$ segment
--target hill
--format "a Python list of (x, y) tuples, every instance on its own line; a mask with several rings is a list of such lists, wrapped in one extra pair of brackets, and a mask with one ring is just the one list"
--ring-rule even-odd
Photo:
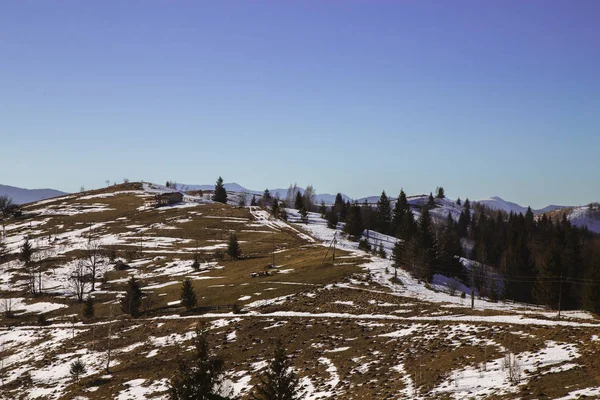
[[(527, 207), (522, 206), (513, 202), (507, 201), (497, 196), (486, 199), (476, 201), (477, 203), (482, 204), (491, 209), (504, 211), (508, 213), (512, 212), (516, 214), (520, 213), (525, 214), (527, 211)], [(532, 209), (533, 214), (540, 214), (549, 212), (560, 209), (569, 208), (568, 206), (550, 205), (540, 209)]]
[(60, 196), (67, 194), (67, 193), (52, 189), (26, 189), (12, 186), (4, 185), (0, 185), (0, 196), (9, 196), (15, 203), (19, 204), (23, 204), (35, 202), (41, 200), (52, 198)]
[[(3, 313), (0, 322), (2, 393), (3, 398), (88, 399), (166, 399), (167, 381), (176, 373), (179, 360), (191, 358), (190, 344), (198, 324), (207, 330), (211, 350), (225, 361), (224, 389), (245, 400), (258, 382), (278, 339), (283, 343), (300, 378), (302, 399), (333, 398), (353, 399), (370, 398), (551, 398), (599, 395), (598, 383), (599, 320), (592, 314), (579, 311), (563, 312), (560, 320), (552, 310), (525, 304), (497, 302), (476, 295), (472, 310), (467, 286), (437, 274), (429, 285), (415, 279), (401, 268), (395, 270), (389, 255), (397, 239), (370, 231), (370, 243), (384, 246), (385, 258), (362, 251), (339, 230), (331, 229), (317, 213), (308, 213), (308, 223), (301, 223), (297, 210), (288, 210), (288, 222), (274, 218), (264, 209), (218, 204), (204, 198), (184, 195), (183, 202), (154, 208), (155, 196), (172, 191), (160, 185), (130, 183), (25, 205), (23, 216), (6, 221), (8, 254), (0, 259), (0, 294)], [(134, 318), (122, 312), (120, 302), (130, 277), (135, 277), (144, 292), (140, 316)], [(86, 267), (84, 295), (92, 298), (96, 306), (93, 320), (81, 317), (82, 305), (76, 298), (77, 270)], [(179, 306), (181, 281), (189, 277), (197, 294), (198, 307), (189, 311)], [(237, 234), (244, 258), (233, 260), (223, 254), (232, 231)], [(437, 200), (432, 213), (443, 217), (459, 207), (448, 199)], [(87, 367), (79, 385), (69, 373), (70, 364), (79, 358)], [(17, 257), (27, 237), (35, 250), (29, 266)], [(408, 198), (416, 214), (426, 195)], [(90, 292), (92, 259), (95, 264), (96, 290)]]

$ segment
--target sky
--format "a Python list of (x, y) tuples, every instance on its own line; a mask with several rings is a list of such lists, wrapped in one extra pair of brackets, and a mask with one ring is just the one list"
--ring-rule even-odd
[(465, 1), (335, 1), (75, 1), (3, 1), (0, 12), (0, 184), (31, 188), (53, 188), (65, 191), (96, 188), (125, 179), (164, 183), (167, 179), (188, 184), (211, 184), (219, 177), (254, 190), (312, 184), (319, 193), (344, 193), (355, 198), (386, 192), (395, 197), (402, 187), (409, 194), (428, 193), (443, 185), (448, 196), (475, 199), (497, 196), (536, 208), (551, 204), (578, 205), (600, 200), (598, 161), (600, 136), (600, 2), (595, 0)]

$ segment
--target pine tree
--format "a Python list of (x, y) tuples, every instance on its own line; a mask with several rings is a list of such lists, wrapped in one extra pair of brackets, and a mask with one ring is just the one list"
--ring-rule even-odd
[(211, 357), (209, 351), (209, 347), (206, 335), (203, 331), (197, 330), (194, 341), (195, 349), (195, 354), (193, 359), (189, 361), (180, 360), (178, 370), (175, 376), (169, 381), (169, 395), (172, 400), (219, 400), (228, 398), (219, 394), (220, 389), (223, 378), (224, 364), (223, 360), (219, 357)]
[(586, 268), (586, 282), (583, 287), (582, 292), (582, 305), (585, 310), (592, 312), (596, 314), (600, 314), (600, 296), (598, 293), (598, 286), (597, 282), (600, 282), (600, 253), (595, 255), (595, 259), (589, 260), (589, 264)]
[(468, 224), (466, 215), (464, 211), (461, 211), (458, 222), (456, 228), (457, 231), (460, 237), (467, 237), (468, 229)]
[(20, 250), (20, 254), (19, 254), (21, 261), (22, 261), (28, 266), (31, 260), (34, 251), (32, 246), (31, 243), (27, 237)]
[(82, 316), (86, 319), (92, 319), (94, 316), (94, 311), (95, 313), (93, 299), (89, 296), (88, 296), (84, 304), (82, 311)]
[(256, 195), (253, 195), (250, 203), (250, 206), (257, 206)]
[(256, 387), (250, 398), (256, 400), (299, 400), (301, 395), (300, 390), (299, 380), (296, 374), (294, 373), (286, 356), (286, 351), (281, 342), (278, 342), (275, 351), (274, 356), (270, 363), (268, 368), (264, 372), (260, 382)]
[(469, 225), (471, 221), (471, 209), (470, 202), (468, 198), (467, 197), (464, 203), (464, 212), (467, 226), (468, 225)]
[(333, 210), (338, 216), (339, 217), (344, 218), (345, 214), (345, 203), (341, 194), (342, 193), (337, 193), (336, 196), (334, 203)]
[(261, 205), (264, 207), (267, 207), (272, 204), (273, 198), (269, 190), (267, 189), (264, 190), (261, 201)]
[(77, 385), (79, 385), (80, 381), (80, 376), (84, 374), (85, 374), (86, 370), (85, 364), (79, 359), (77, 359), (70, 364), (70, 373), (72, 377), (76, 380)]
[(139, 310), (141, 305), (142, 293), (139, 284), (135, 278), (131, 277), (127, 284), (125, 295), (121, 298), (120, 303), (122, 312), (130, 315), (133, 317), (139, 316), (140, 312)]
[(430, 209), (435, 207), (435, 201), (433, 196), (431, 192), (428, 198), (427, 207), (428, 208)]
[(227, 203), (227, 196), (228, 198), (227, 192), (223, 184), (223, 180), (221, 176), (220, 175), (215, 185), (214, 192), (212, 198), (213, 201), (218, 202), (225, 204)]
[(440, 199), (446, 198), (445, 197), (445, 193), (444, 188), (440, 186), (440, 187), (437, 188), (436, 193), (436, 197)]
[(368, 239), (370, 235), (370, 230), (375, 229), (375, 214), (373, 209), (371, 205), (367, 202), (366, 198), (361, 206), (361, 212), (364, 228), (367, 232), (365, 233)]
[(433, 231), (431, 217), (427, 208), (423, 208), (419, 221), (417, 233), (412, 239), (409, 244), (409, 256), (411, 269), (413, 274), (418, 277), (425, 280), (430, 281), (439, 268), (437, 243)]
[(181, 305), (185, 307), (188, 311), (195, 307), (197, 303), (197, 299), (195, 291), (193, 285), (191, 278), (185, 278), (182, 283), (180, 297)]
[(397, 269), (402, 267), (406, 262), (406, 246), (404, 240), (397, 240), (393, 248), (392, 253), (393, 266), (395, 270), (395, 276), (397, 279)]
[(391, 233), (399, 238), (404, 236), (404, 218), (406, 213), (411, 211), (409, 206), (405, 192), (401, 188), (401, 190), (395, 205), (392, 218), (392, 226)]
[(306, 224), (308, 223), (308, 212), (306, 208), (302, 205), (299, 211), (300, 215), (301, 221)]
[(456, 202), (456, 204), (460, 206), (461, 205), (461, 201), (460, 197), (459, 197)]
[(390, 231), (391, 209), (389, 198), (387, 196), (385, 191), (383, 191), (380, 196), (380, 198), (377, 203), (375, 213), (375, 222), (377, 230), (381, 233), (387, 234)]
[(298, 191), (295, 198), (294, 207), (295, 209), (300, 210), (304, 205), (304, 201), (300, 191)]
[(358, 240), (362, 235), (364, 228), (362, 219), (361, 210), (360, 206), (355, 202), (350, 208), (348, 214), (344, 231), (354, 240)]
[(192, 264), (192, 269), (193, 267), (194, 271), (199, 271), (200, 268), (199, 257), (197, 253), (194, 256), (194, 260)]
[(333, 210), (331, 210), (326, 213), (327, 224), (328, 228), (332, 229), (336, 229), (337, 227), (338, 221), (339, 223), (338, 214)]
[(241, 256), (241, 251), (237, 237), (238, 236), (234, 233), (233, 232), (230, 236), (227, 249), (227, 254), (234, 260), (238, 260)]
[(541, 264), (537, 273), (533, 288), (533, 294), (535, 299), (541, 304), (549, 306), (554, 309), (558, 308), (558, 304), (560, 288), (560, 282), (557, 278), (560, 276), (562, 267), (560, 251), (555, 244), (545, 259)]
[(273, 201), (271, 209), (271, 214), (275, 217), (279, 217), (280, 208), (280, 204), (278, 200), (275, 198)]
[(380, 242), (378, 249), (377, 254), (380, 258), (387, 258), (387, 254), (384, 248), (382, 243)]
[(322, 218), (325, 218), (325, 216), (327, 212), (327, 208), (325, 203), (322, 199), (318, 211)]
[(410, 209), (404, 213), (402, 223), (398, 235), (399, 238), (405, 241), (410, 241), (417, 231), (417, 224), (415, 220), (414, 215)]

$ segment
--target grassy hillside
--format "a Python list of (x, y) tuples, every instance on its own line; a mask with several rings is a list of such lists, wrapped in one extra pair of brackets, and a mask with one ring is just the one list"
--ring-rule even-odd
[[(597, 366), (599, 320), (589, 313), (567, 312), (560, 319), (543, 308), (477, 299), (475, 310), (470, 310), (470, 300), (448, 294), (447, 280), (439, 279), (427, 287), (399, 269), (397, 282), (390, 261), (358, 251), (355, 244), (338, 234), (335, 263), (327, 249), (334, 234), (319, 216), (311, 213), (306, 226), (292, 210), (289, 223), (271, 218), (266, 211), (253, 207), (237, 208), (186, 195), (184, 203), (158, 208), (148, 205), (163, 187), (130, 183), (26, 205), (22, 218), (7, 221), (7, 255), (0, 261), (1, 285), (0, 370), (3, 398), (92, 399), (121, 399), (166, 398), (167, 381), (175, 374), (179, 360), (191, 357), (191, 340), (198, 325), (208, 329), (211, 349), (225, 360), (227, 388), (239, 398), (246, 398), (264, 370), (278, 338), (287, 348), (293, 365), (301, 379), (303, 398), (556, 398), (583, 393), (593, 396), (600, 394), (600, 377)], [(71, 285), (73, 272), (78, 265), (86, 265), (92, 248), (98, 248), (96, 291), (89, 293), (95, 303), (95, 318), (87, 320), (81, 316), (82, 304), (75, 299)], [(131, 275), (139, 281), (145, 296), (140, 317), (133, 318), (120, 312), (119, 300)], [(201, 308), (190, 312), (178, 306), (182, 279), (191, 277)], [(238, 261), (222, 255), (231, 233), (236, 232), (244, 257)], [(70, 363), (79, 358), (88, 366), (79, 386), (69, 373)], [(28, 270), (17, 255), (27, 237), (35, 250)], [(31, 270), (41, 277), (41, 293), (30, 294)], [(373, 233), (372, 241), (384, 244), (389, 251), (394, 239)], [(119, 260), (130, 268), (117, 271)], [(42, 314), (49, 323), (44, 326), (38, 315)], [(191, 267), (197, 255), (199, 269)]]

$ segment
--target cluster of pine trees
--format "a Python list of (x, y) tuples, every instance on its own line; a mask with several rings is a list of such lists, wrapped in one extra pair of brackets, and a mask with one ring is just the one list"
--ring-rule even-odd
[(529, 207), (525, 215), (511, 213), (493, 212), (478, 205), (473, 216), (465, 216), (467, 229), (457, 228), (462, 236), (471, 239), (473, 246), (471, 258), (487, 265), (493, 266), (503, 275), (503, 295), (507, 298), (525, 302), (535, 302), (555, 308), (571, 309), (583, 308), (596, 313), (600, 312), (600, 243), (598, 237), (585, 228), (573, 227), (564, 213), (558, 220), (553, 220), (544, 215), (540, 218), (535, 218)]
[[(490, 210), (478, 204), (472, 206), (469, 200), (456, 200), (461, 212), (457, 221), (450, 214), (443, 220), (433, 221), (430, 210), (436, 207), (436, 199), (445, 198), (443, 187), (438, 187), (435, 197), (431, 193), (427, 201), (412, 207), (419, 211), (416, 219), (405, 193), (401, 191), (394, 206), (384, 190), (376, 204), (345, 201), (339, 192), (331, 209), (320, 209), (330, 228), (336, 228), (341, 221), (344, 225), (344, 230), (352, 239), (359, 240), (365, 232), (368, 238), (370, 229), (399, 239), (393, 250), (394, 268), (403, 267), (416, 277), (429, 282), (435, 273), (457, 278), (469, 286), (474, 285), (479, 294), (493, 299), (504, 298), (522, 302), (533, 302), (556, 308), (570, 309), (581, 308), (600, 314), (600, 238), (586, 229), (572, 226), (564, 213), (559, 220), (552, 220), (545, 215), (536, 219), (529, 207), (525, 215)], [(466, 257), (476, 262), (467, 271), (459, 257)]]

